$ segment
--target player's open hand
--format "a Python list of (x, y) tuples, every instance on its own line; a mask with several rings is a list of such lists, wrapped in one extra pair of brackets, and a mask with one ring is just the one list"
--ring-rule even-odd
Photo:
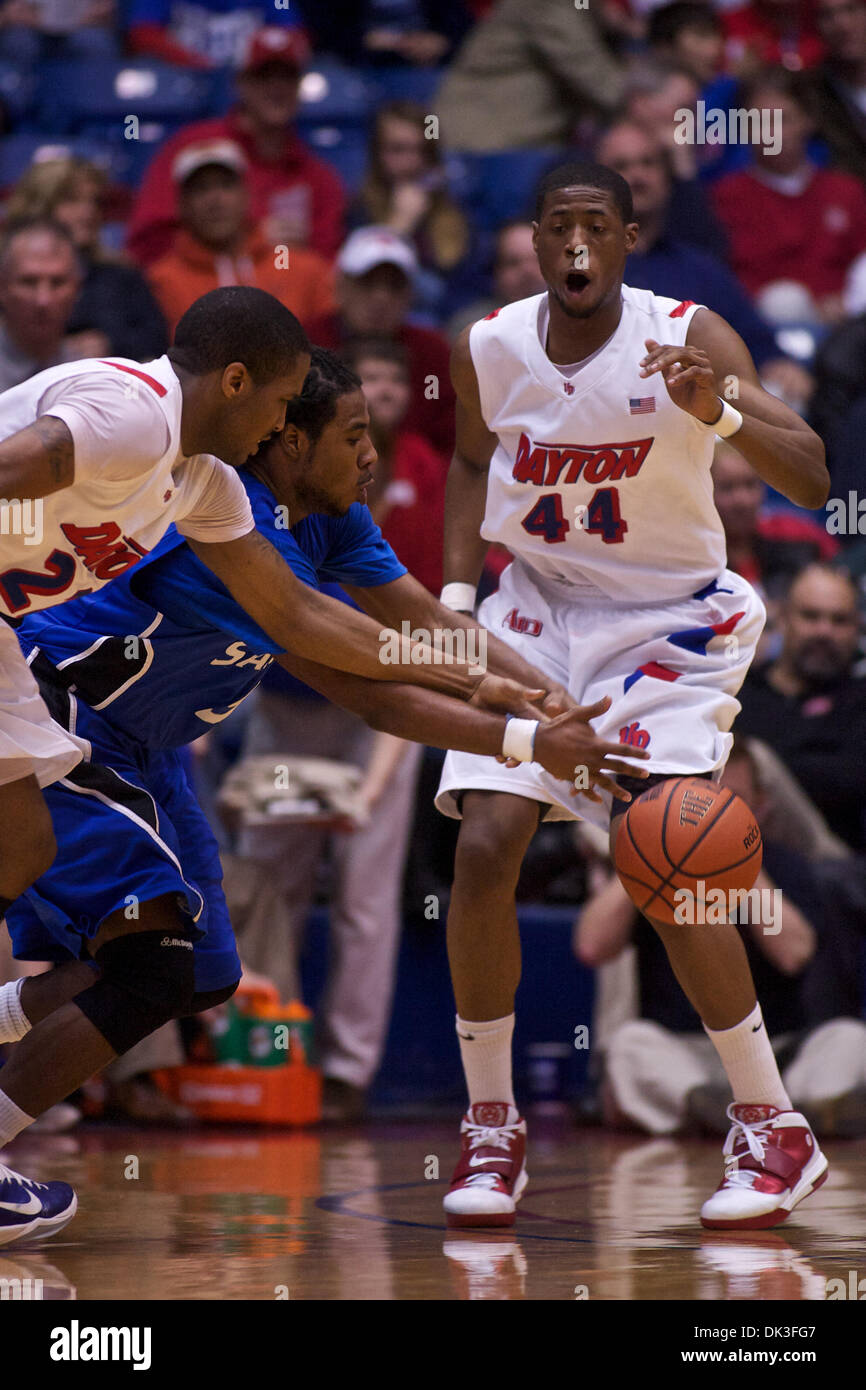
[(706, 424), (715, 423), (720, 417), (723, 407), (717, 392), (714, 373), (707, 353), (700, 348), (689, 346), (661, 345), (651, 339), (644, 341), (648, 350), (640, 365), (642, 376), (648, 377), (657, 372), (662, 374), (669, 396), (678, 407)]
[(606, 697), (592, 706), (578, 706), (542, 725), (536, 732), (534, 747), (535, 760), (555, 777), (573, 783), (572, 794), (586, 796), (590, 801), (601, 802), (601, 791), (609, 792), (615, 799), (629, 802), (632, 796), (612, 779), (616, 774), (645, 778), (649, 772), (627, 760), (646, 761), (648, 752), (613, 742), (601, 741), (587, 722), (606, 712), (610, 705), (610, 699)]

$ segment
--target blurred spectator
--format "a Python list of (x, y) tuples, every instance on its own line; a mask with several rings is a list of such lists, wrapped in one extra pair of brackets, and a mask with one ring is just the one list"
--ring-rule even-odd
[(595, 12), (553, 0), (500, 0), (465, 40), (444, 79), (436, 104), (448, 148), (477, 151), (519, 149), (567, 143), (582, 116), (613, 112), (623, 92), (623, 70), (608, 47)]
[(708, 86), (718, 75), (723, 65), (724, 47), (724, 35), (722, 22), (717, 12), (701, 0), (674, 0), (653, 9), (649, 17), (646, 38), (652, 54), (689, 72), (700, 89)]
[[(824, 440), (827, 448), (834, 488), (836, 483), (833, 465), (835, 437), (842, 421), (855, 403), (866, 394), (866, 313), (862, 313), (851, 320), (840, 325), (819, 344), (814, 361), (815, 388), (809, 406), (810, 421)], [(851, 476), (855, 476), (857, 462)]]
[(866, 739), (866, 678), (855, 673), (860, 625), (857, 589), (847, 572), (814, 563), (803, 570), (791, 586), (782, 616), (782, 653), (767, 667), (750, 671), (739, 695), (742, 708), (737, 725), (738, 732), (764, 740), (779, 754), (836, 834), (856, 851), (866, 847), (866, 765), (858, 755)]
[(12, 63), (26, 71), (33, 71), (39, 63), (51, 59), (116, 59), (121, 55), (114, 29), (116, 14), (116, 0), (5, 0), (0, 7), (0, 59)]
[[(762, 912), (749, 911), (738, 922), (773, 1045), (794, 1105), (808, 1110), (824, 1133), (866, 1133), (866, 1027), (860, 1019), (862, 971), (856, 926), (841, 934), (821, 874), (822, 865), (804, 859), (799, 843), (793, 846), (764, 835), (764, 863), (755, 887), (762, 894), (781, 889), (775, 905), (782, 915), (771, 922)], [(593, 1031), (604, 1057), (602, 1092), (607, 1122), (622, 1121), (654, 1134), (673, 1134), (691, 1125), (725, 1133), (730, 1090), (712, 1045), (700, 1029), (698, 1016), (677, 984), (659, 936), (636, 909), (610, 868), (596, 872), (594, 892), (584, 906), (575, 928), (575, 951), (585, 964), (602, 967)], [(763, 829), (772, 804), (750, 741), (736, 739), (722, 782), (747, 800)], [(829, 957), (837, 946), (847, 950), (854, 977), (834, 973)], [(616, 984), (620, 998), (614, 1003), (605, 973), (621, 964)], [(854, 1111), (854, 1126), (839, 1126), (839, 1112)], [(635, 996), (633, 1009), (622, 996), (628, 985)], [(625, 961), (622, 955), (633, 942), (634, 949)], [(618, 1008), (620, 1023), (610, 1016)]]
[(161, 147), (147, 171), (134, 207), (127, 246), (138, 261), (149, 264), (168, 251), (177, 225), (176, 196), (171, 174), (177, 155), (188, 146), (219, 139), (229, 139), (239, 144), (247, 161), (252, 218), (261, 225), (263, 235), (275, 245), (308, 246), (328, 258), (333, 257), (342, 239), (345, 197), (341, 181), (334, 171), (310, 152), (294, 131), (302, 66), (309, 56), (306, 42), (298, 31), (270, 27), (259, 31), (251, 45), (238, 82), (239, 104), (223, 117), (195, 123), (178, 132)]
[(169, 342), (166, 323), (142, 273), (105, 249), (101, 243), (103, 202), (108, 182), (99, 167), (78, 156), (35, 163), (12, 189), (4, 211), (9, 223), (35, 219), (52, 219), (64, 227), (75, 244), (84, 272), (84, 281), (67, 327), (70, 334), (94, 330), (104, 336), (105, 344), (101, 351), (142, 361), (153, 360), (165, 351)]
[(753, 0), (750, 4), (735, 9), (723, 9), (722, 17), (726, 38), (726, 67), (744, 77), (755, 73), (761, 66), (778, 64), (793, 72), (816, 66), (823, 54), (823, 47), (815, 26), (814, 7), (810, 0)]
[(303, 323), (334, 308), (332, 266), (318, 254), (300, 247), (280, 252), (248, 223), (249, 196), (244, 179), (246, 163), (239, 145), (223, 140), (184, 148), (176, 158), (172, 173), (177, 185), (181, 225), (169, 253), (150, 267), (149, 278), (172, 332), (188, 307), (202, 294), (222, 286), (243, 284), (260, 288), (279, 298)]
[(677, 64), (649, 57), (630, 69), (627, 77), (623, 103), (623, 115), (657, 141), (667, 155), (672, 176), (683, 181), (693, 180), (697, 176), (699, 147), (695, 143), (683, 142), (675, 138), (682, 124), (682, 113), (693, 110), (699, 95), (699, 84), (689, 69)]
[(15, 386), (48, 367), (85, 356), (98, 355), (106, 349), (93, 341), (94, 335), (80, 335), (74, 340), (68, 336), (68, 324), (82, 284), (82, 272), (73, 242), (62, 226), (43, 219), (6, 227), (0, 240), (0, 392)]
[(467, 326), (496, 309), (518, 300), (545, 292), (547, 287), (540, 270), (533, 242), (532, 223), (522, 219), (513, 219), (499, 227), (496, 234), (494, 250), (492, 294), (486, 298), (464, 306), (451, 317), (448, 324), (448, 336), (452, 341)]
[(441, 458), (423, 438), (403, 427), (411, 396), (407, 352), (401, 344), (389, 339), (360, 339), (351, 344), (343, 355), (349, 366), (360, 376), (371, 419), (370, 435), (378, 455), (374, 480), (368, 494), (369, 512), (398, 556), (406, 556), (414, 576), (437, 597), (442, 587), (442, 533), (444, 522), (445, 477)]
[(835, 165), (861, 179), (866, 179), (866, 0), (817, 0), (818, 25), (826, 48), (825, 60), (809, 73), (805, 93), (816, 129), (826, 142)]
[(318, 47), (337, 54), (348, 64), (405, 65), (424, 67), (447, 62), (472, 23), (472, 16), (462, 0), (330, 0), (325, 4), (311, 0), (301, 0), (301, 11)]
[(671, 178), (663, 148), (648, 132), (636, 126), (633, 121), (622, 121), (611, 127), (599, 143), (597, 158), (623, 175), (631, 186), (636, 220), (640, 228), (635, 250), (629, 256), (626, 268), (626, 283), (635, 288), (651, 289), (658, 294), (680, 300), (688, 298), (722, 314), (744, 339), (767, 387), (794, 403), (804, 405), (811, 391), (811, 378), (803, 368), (780, 353), (772, 332), (754, 308), (741, 286), (722, 262), (682, 242), (670, 210)]
[(465, 257), (470, 245), (470, 232), (466, 218), (449, 193), (438, 140), (427, 138), (427, 120), (424, 108), (410, 101), (394, 101), (381, 106), (376, 113), (370, 146), (369, 165), (363, 185), (350, 207), (347, 220), (350, 227), (374, 224), (386, 226), (412, 243), (419, 263), (419, 284), (423, 284), (423, 295), (415, 294), (434, 314), (440, 305), (447, 278)]
[(403, 345), (408, 355), (411, 392), (405, 427), (428, 440), (444, 458), (450, 459), (454, 437), (454, 393), (451, 385), (448, 341), (438, 332), (407, 323), (417, 266), (416, 256), (411, 246), (387, 228), (369, 227), (353, 231), (337, 257), (337, 289), (338, 313), (312, 321), (307, 327), (312, 342), (336, 350), (342, 350), (352, 338), (378, 336), (393, 339)]
[(820, 521), (787, 508), (776, 511), (765, 510), (766, 485), (732, 444), (720, 440), (716, 445), (712, 471), (714, 501), (724, 526), (729, 567), (760, 589), (765, 597), (778, 600), (786, 594), (791, 582), (806, 565), (814, 561), (830, 561), (838, 554), (839, 544)]
[(127, 0), (126, 21), (129, 46), (132, 51), (178, 65), (203, 68), (225, 66), (240, 66), (249, 45), (257, 31), (266, 24), (294, 29), (298, 27), (297, 9), (295, 4), (279, 8), (270, 0)]
[(763, 74), (745, 87), (743, 107), (767, 112), (777, 132), (777, 153), (769, 145), (755, 144), (752, 167), (723, 176), (711, 189), (715, 207), (728, 232), (733, 270), (774, 322), (835, 322), (844, 314), (842, 295), (851, 266), (866, 249), (866, 192), (860, 182), (849, 174), (818, 168), (806, 151), (812, 126), (796, 79), (780, 68)]

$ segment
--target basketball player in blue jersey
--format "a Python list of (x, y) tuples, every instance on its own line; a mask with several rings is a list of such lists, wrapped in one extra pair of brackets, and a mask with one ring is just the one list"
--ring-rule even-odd
[[(585, 705), (604, 690), (613, 702), (595, 726), (604, 737), (649, 750), (650, 783), (685, 774), (719, 778), (727, 757), (739, 690), (764, 622), (763, 605), (748, 584), (727, 570), (723, 530), (713, 502), (710, 470), (715, 436), (730, 437), (761, 478), (801, 506), (821, 507), (829, 489), (822, 442), (792, 410), (763, 390), (747, 349), (723, 318), (703, 307), (629, 289), (622, 280), (637, 233), (628, 183), (604, 166), (574, 163), (553, 171), (540, 185), (533, 240), (547, 292), (499, 309), (464, 332), (453, 350), (452, 373), (457, 395), (457, 440), (447, 490), (444, 601), (471, 612), (488, 542), (502, 542), (516, 557), (479, 613), (481, 622)], [(454, 752), (446, 758), (437, 804), (448, 814), (462, 816), (448, 924), (449, 955), (458, 1013), (457, 1028), (469, 1096), (460, 1156), (444, 1206), (453, 1226), (511, 1226), (526, 1180), (526, 1127), (514, 1104), (510, 1051), (521, 956), (513, 891), (523, 858), (540, 820), (571, 818), (577, 807), (536, 763), (527, 762), (510, 774), (493, 760)], [(823, 1180), (828, 1166), (803, 1116), (793, 1111), (770, 1048), (740, 937), (733, 925), (672, 926), (654, 921), (677, 977), (719, 1053), (733, 1091), (724, 1179), (701, 1209), (706, 1227), (745, 1228), (776, 1225)], [(609, 830), (612, 854), (624, 805), (605, 796), (600, 804), (580, 803), (580, 814)], [(511, 735), (530, 755), (535, 731), (531, 722)]]
[[(56, 961), (55, 971), (0, 987), (0, 1041), (19, 1042), (2, 1073), (2, 1091), (26, 1117), (35, 1117), (167, 1019), (207, 1008), (233, 994), (241, 971), (223, 895), (217, 844), (189, 786), (176, 751), (230, 713), (255, 687), (272, 659), (378, 727), (407, 738), (494, 756), (507, 748), (505, 714), (417, 687), (348, 676), (285, 653), (175, 531), (131, 571), (100, 591), (25, 620), (19, 631), (20, 644), (55, 722), (88, 749), (82, 762), (45, 790), (59, 847), (54, 863), (8, 911), (7, 922), (18, 958)], [(382, 627), (407, 621), (413, 631), (477, 626), (445, 609), (408, 574), (381, 535), (364, 503), (376, 459), (360, 380), (330, 354), (315, 348), (302, 395), (287, 405), (285, 426), (239, 473), (257, 526), (304, 585), (316, 590), (321, 580), (337, 581)], [(169, 960), (155, 990), (129, 977), (122, 1016), (95, 1020), (87, 1010), (86, 993), (120, 944), (136, 949), (131, 927), (161, 934), (189, 956), (186, 979)], [(641, 754), (596, 739), (587, 721), (607, 707), (603, 700), (588, 710), (572, 709), (544, 723), (534, 753), (552, 776), (571, 781), (576, 765), (586, 765), (610, 791), (612, 775)], [(541, 693), (550, 685), (521, 657), (491, 637), (486, 656), (507, 702), (527, 686)], [(0, 1206), (0, 1244), (53, 1230), (37, 1210), (39, 1188), (32, 1208), (16, 1211)]]

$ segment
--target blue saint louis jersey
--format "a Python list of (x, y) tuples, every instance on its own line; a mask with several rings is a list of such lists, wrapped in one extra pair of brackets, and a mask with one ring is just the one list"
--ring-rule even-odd
[[(280, 648), (253, 620), (172, 528), (150, 556), (100, 591), (26, 618), (18, 630), (20, 644), (29, 658), (37, 647), (88, 706), (132, 739), (149, 748), (175, 748), (192, 741), (229, 714), (254, 688)], [(307, 516), (291, 529), (279, 525), (280, 514), (273, 494), (262, 482), (241, 471), (257, 527), (278, 550), (299, 580), (315, 589), (325, 582), (371, 587), (390, 582), (407, 573), (364, 506), (355, 503), (343, 517)]]

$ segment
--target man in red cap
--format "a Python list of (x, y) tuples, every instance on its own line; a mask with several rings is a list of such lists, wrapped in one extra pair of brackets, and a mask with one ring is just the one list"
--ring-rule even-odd
[(307, 149), (292, 127), (297, 110), (301, 71), (309, 56), (309, 46), (300, 30), (268, 26), (255, 32), (238, 78), (239, 102), (226, 116), (191, 124), (166, 141), (149, 166), (133, 210), (127, 245), (134, 258), (147, 265), (167, 252), (178, 225), (176, 190), (171, 171), (179, 153), (188, 145), (224, 138), (239, 145), (247, 162), (247, 179), (251, 201), (251, 216), (274, 245), (306, 246), (331, 259), (342, 241), (345, 193), (340, 177)]

